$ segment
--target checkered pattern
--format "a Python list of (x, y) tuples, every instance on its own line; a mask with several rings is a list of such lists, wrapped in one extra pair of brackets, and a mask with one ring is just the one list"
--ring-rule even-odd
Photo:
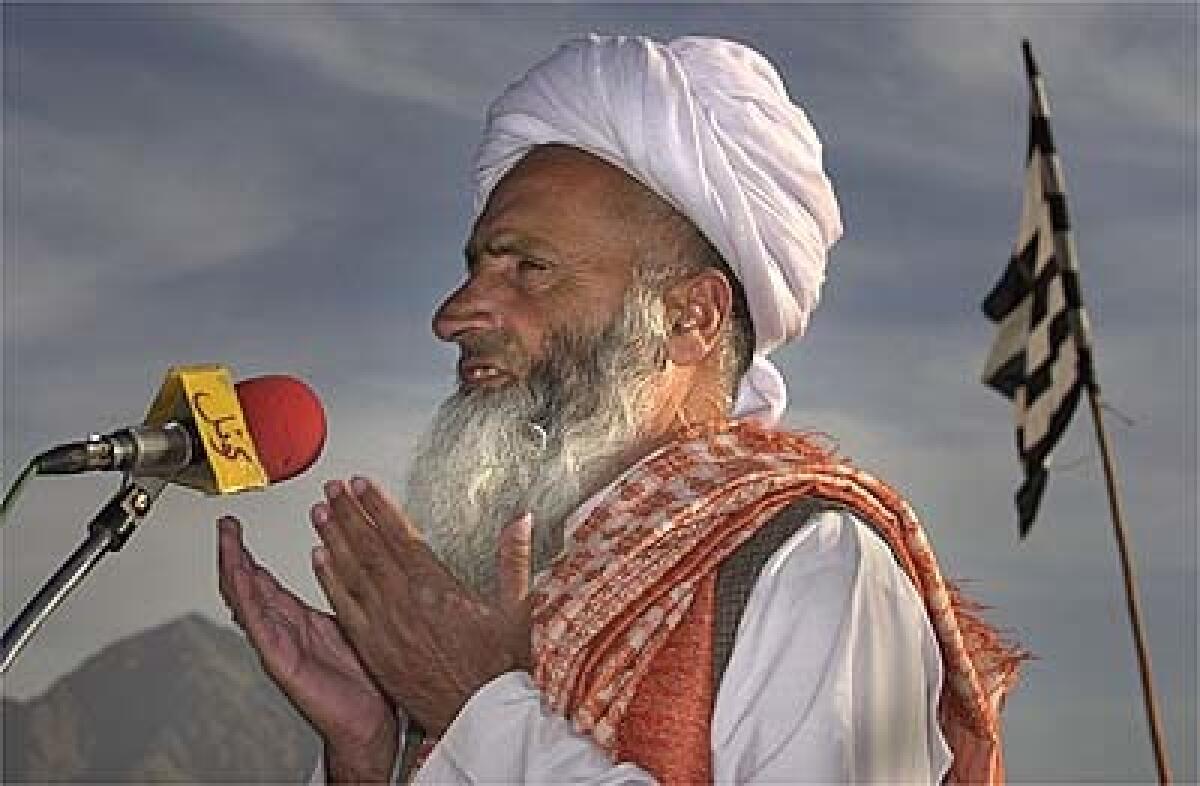
[(900, 496), (879, 480), (831, 457), (804, 436), (766, 430), (745, 421), (694, 431), (645, 460), (610, 489), (575, 530), (561, 557), (535, 587), (533, 642), (536, 681), (554, 708), (611, 753), (615, 753), (618, 727), (651, 661), (687, 612), (698, 583), (785, 506), (804, 497), (819, 497), (840, 503), (878, 527), (920, 593), (943, 651), (946, 679), (941, 710), (942, 728), (957, 757), (951, 780), (993, 781), (1001, 777), (998, 712), (1002, 698), (1014, 682), (1022, 652), (1004, 643), (959, 593), (944, 581), (920, 523)]
[(1081, 301), (1077, 266), (1065, 199), (1061, 167), (1052, 138), (1044, 85), (1026, 41), (1024, 47), (1031, 92), (1031, 112), (1026, 181), (1018, 242), (1004, 274), (983, 303), (983, 311), (999, 328), (985, 367), (983, 381), (1013, 401), (1016, 412), (1016, 439), (1026, 479), (1016, 495), (1021, 537), (1028, 535), (1047, 481), (1046, 461), (1069, 424), (1084, 386), (1095, 385), (1092, 367), (1090, 328)]

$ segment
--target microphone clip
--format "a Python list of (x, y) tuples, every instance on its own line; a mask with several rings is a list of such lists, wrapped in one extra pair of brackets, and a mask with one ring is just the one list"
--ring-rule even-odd
[(168, 481), (157, 478), (137, 478), (127, 475), (117, 493), (96, 515), (88, 526), (88, 536), (26, 605), (18, 617), (5, 629), (0, 647), (0, 674), (5, 673), (23, 648), (40, 626), (92, 570), (104, 555), (121, 549), (163, 490)]

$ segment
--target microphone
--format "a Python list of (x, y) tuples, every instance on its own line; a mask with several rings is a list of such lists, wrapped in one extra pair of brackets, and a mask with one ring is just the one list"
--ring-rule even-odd
[(19, 488), (27, 473), (57, 475), (99, 470), (117, 470), (127, 473), (120, 489), (89, 523), (87, 537), (7, 628), (0, 640), (0, 674), (4, 674), (36, 630), (106, 554), (121, 549), (169, 481), (220, 495), (257, 488), (296, 476), (314, 463), (322, 450), (326, 435), (325, 414), (318, 398), (304, 382), (284, 375), (261, 376), (232, 385), (226, 368), (209, 364), (171, 367), (143, 424), (53, 448), (36, 457), (15, 488)]
[[(293, 478), (313, 465), (322, 451), (326, 437), (326, 419), (320, 400), (306, 383), (286, 375), (267, 375), (240, 381), (233, 388), (240, 411), (227, 406), (225, 415), (211, 403), (208, 390), (196, 390), (187, 398), (188, 406), (180, 413), (181, 404), (175, 403), (176, 416), (157, 423), (134, 426), (53, 447), (34, 459), (38, 475), (60, 475), (96, 471), (123, 471), (137, 477), (162, 478), (219, 494), (242, 489), (213, 484), (210, 473), (199, 472), (212, 460), (257, 460), (268, 484)], [(159, 398), (181, 398), (169, 391), (170, 377)], [(240, 427), (243, 421), (249, 435)]]

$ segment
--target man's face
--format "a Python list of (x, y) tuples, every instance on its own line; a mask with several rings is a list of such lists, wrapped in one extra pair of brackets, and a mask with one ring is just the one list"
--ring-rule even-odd
[(535, 363), (543, 358), (550, 336), (565, 331), (586, 335), (596, 332), (614, 317), (632, 280), (637, 248), (624, 207), (628, 206), (631, 183), (624, 173), (592, 156), (564, 147), (540, 147), (531, 152), (503, 178), (494, 190), (466, 245), (468, 278), (441, 306), (434, 317), (434, 330), (440, 339), (457, 342), (461, 349), (458, 371), (462, 388), (497, 387), (526, 378)]
[(494, 584), (493, 564), (498, 529), (524, 511), (534, 516), (534, 564), (543, 568), (562, 546), (562, 522), (621, 460), (621, 453), (640, 439), (656, 405), (667, 334), (663, 299), (633, 275), (637, 233), (632, 222), (620, 220), (621, 210), (629, 212), (632, 181), (616, 170), (575, 150), (538, 148), (501, 181), (476, 225), (468, 246), (469, 278), (440, 308), (434, 323), (437, 335), (460, 345), (459, 390), (442, 404), (410, 467), (406, 508), (425, 529), (434, 548), (457, 575), (483, 591)]

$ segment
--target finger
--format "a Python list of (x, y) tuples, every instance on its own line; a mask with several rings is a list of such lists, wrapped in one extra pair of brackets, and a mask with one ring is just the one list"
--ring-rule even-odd
[(216, 523), (218, 540), (217, 547), (217, 562), (219, 585), (223, 599), (226, 597), (226, 577), (232, 573), (233, 567), (239, 559), (236, 542), (239, 525), (236, 519), (230, 516), (221, 516)]
[(221, 575), (220, 586), (222, 595), (233, 615), (234, 622), (240, 626), (257, 649), (262, 650), (264, 645), (272, 640), (272, 630), (265, 616), (267, 601), (263, 592), (264, 586), (277, 585), (273, 577), (264, 569), (254, 566), (248, 551), (242, 543), (240, 523), (232, 517), (225, 517), (219, 521), (219, 558)]
[(525, 513), (504, 527), (500, 532), (497, 545), (497, 564), (498, 598), (501, 608), (507, 612), (514, 612), (528, 593), (531, 567), (531, 555), (532, 521), (531, 514)]
[(517, 604), (516, 608), (508, 611), (510, 623), (509, 634), (509, 641), (510, 651), (516, 654), (516, 661), (515, 668), (532, 673), (532, 642), (530, 633), (532, 616), (533, 598), (530, 594)]
[(314, 504), (310, 510), (310, 518), (314, 528), (322, 543), (329, 553), (329, 563), (333, 569), (344, 571), (348, 573), (360, 572), (361, 568), (356, 550), (349, 541), (347, 530), (336, 517), (332, 507), (326, 500)]
[(338, 621), (348, 633), (363, 628), (368, 617), (359, 598), (352, 593), (333, 566), (331, 553), (327, 547), (317, 545), (312, 552), (312, 566), (318, 582)]
[(314, 526), (323, 544), (312, 552), (312, 564), (314, 572), (328, 601), (336, 613), (348, 618), (357, 613), (351, 610), (352, 605), (361, 608), (376, 601), (379, 593), (373, 588), (372, 574), (368, 572), (346, 536), (345, 529), (340, 522), (334, 519), (332, 510), (328, 503), (322, 502), (313, 506), (311, 515)]
[(297, 629), (302, 628), (308, 616), (317, 612), (293, 592), (281, 584), (272, 573), (260, 567), (252, 572), (254, 585), (265, 611), (286, 622)]
[(365, 512), (379, 527), (382, 531), (395, 533), (407, 538), (423, 542), (424, 538), (420, 531), (403, 512), (400, 506), (374, 482), (362, 477), (354, 477), (351, 481), (351, 489)]
[[(337, 535), (345, 549), (352, 553), (357, 562), (371, 569), (378, 569), (386, 546), (376, 526), (355, 497), (349, 493), (344, 483), (335, 480), (325, 484), (325, 491), (329, 508), (337, 529)], [(335, 558), (341, 555), (334, 551)]]
[(232, 516), (225, 516), (218, 519), (218, 586), (220, 594), (226, 605), (235, 616), (241, 601), (234, 585), (235, 575), (246, 570), (247, 560), (246, 553), (241, 541), (241, 531), (240, 522)]
[(330, 510), (335, 520), (334, 525), (343, 538), (344, 545), (353, 556), (355, 568), (347, 571), (336, 559), (339, 555), (335, 552), (333, 567), (342, 583), (351, 594), (378, 608), (382, 601), (390, 602), (399, 585), (403, 586), (407, 580), (406, 574), (414, 565), (404, 559), (408, 555), (391, 548), (357, 500), (339, 480), (326, 485)]
[(375, 483), (361, 477), (354, 477), (350, 484), (351, 491), (364, 512), (376, 525), (378, 533), (409, 576), (439, 583), (444, 583), (452, 580), (452, 576), (425, 542), (421, 532), (405, 514), (400, 506)]

